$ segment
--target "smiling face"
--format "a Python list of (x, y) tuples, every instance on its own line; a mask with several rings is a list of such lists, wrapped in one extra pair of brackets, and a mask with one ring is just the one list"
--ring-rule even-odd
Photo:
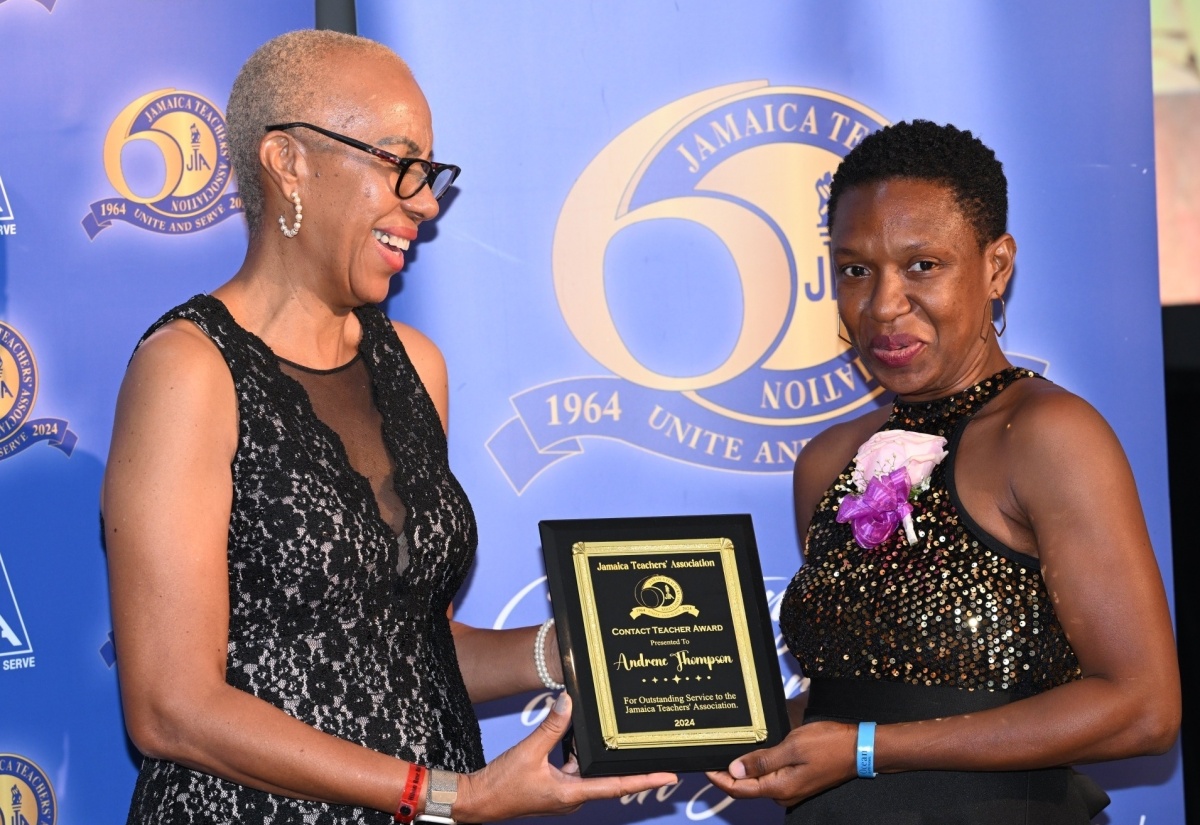
[(842, 195), (831, 236), (839, 313), (864, 364), (883, 386), (910, 400), (926, 400), (950, 395), (1008, 366), (991, 325), (991, 300), (1003, 294), (1012, 271), (1016, 243), (1007, 233), (981, 248), (977, 235), (946, 186), (925, 180), (893, 178), (852, 188)]
[[(416, 238), (419, 224), (438, 215), (438, 204), (427, 186), (403, 201), (394, 193), (399, 170), (387, 161), (304, 128), (293, 128), (286, 134), (298, 144), (295, 170), (304, 213), (299, 249), (322, 282), (313, 285), (332, 305), (355, 306), (383, 301), (387, 296), (392, 275), (404, 266), (405, 253)], [(423, 94), (402, 62), (373, 54), (344, 54), (328, 61), (330, 68), (321, 101), (309, 122), (378, 147), (400, 157), (430, 158), (433, 139), (430, 111)], [(291, 208), (282, 213), (291, 221)]]

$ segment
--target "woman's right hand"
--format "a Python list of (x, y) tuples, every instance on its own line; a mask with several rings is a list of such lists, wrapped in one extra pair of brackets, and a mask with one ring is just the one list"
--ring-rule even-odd
[(733, 798), (768, 798), (787, 808), (809, 797), (853, 779), (856, 775), (855, 752), (857, 728), (850, 724), (822, 721), (796, 727), (776, 746), (751, 752), (733, 761), (727, 770), (706, 774), (713, 785)]
[(571, 700), (565, 692), (560, 694), (546, 718), (530, 735), (475, 773), (460, 776), (457, 802), (453, 806), (453, 817), (460, 822), (485, 822), (531, 815), (551, 815), (572, 813), (589, 800), (615, 798), (674, 783), (679, 779), (672, 773), (611, 777), (581, 778), (573, 761), (561, 769), (549, 761), (549, 755), (558, 745), (567, 730), (571, 716)]

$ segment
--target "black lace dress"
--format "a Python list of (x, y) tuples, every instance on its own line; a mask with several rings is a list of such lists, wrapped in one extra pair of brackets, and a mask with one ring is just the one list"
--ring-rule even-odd
[[(446, 610), (472, 562), (477, 533), (469, 502), (448, 468), (446, 440), (436, 411), (387, 318), (374, 306), (356, 310), (363, 332), (358, 357), (344, 368), (320, 373), (282, 362), (261, 340), (238, 325), (219, 300), (201, 294), (166, 314), (146, 334), (177, 318), (191, 321), (209, 336), (224, 356), (233, 378), (238, 403), (239, 441), (232, 467), (234, 484), (228, 551), (230, 613), (226, 682), (266, 701), (319, 730), (411, 762), (462, 772), (477, 770), (484, 764), (479, 727), (459, 670)], [(302, 823), (309, 825), (392, 822), (388, 813), (300, 800), (255, 790), (168, 762), (144, 760), (127, 820), (131, 823)], [(358, 398), (345, 399), (381, 419), (382, 448), (370, 446), (371, 432), (356, 434), (353, 442), (318, 415), (306, 386), (320, 388), (328, 376), (358, 390)], [(351, 462), (366, 455), (392, 472), (390, 485), (374, 483)], [(327, 399), (317, 407), (336, 411)]]
[[(1036, 559), (1012, 550), (982, 529), (963, 508), (953, 481), (958, 444), (970, 419), (1000, 392), (1017, 380), (1041, 380), (1028, 370), (1010, 368), (952, 396), (925, 403), (896, 402), (882, 430), (907, 430), (946, 437), (948, 455), (931, 474), (929, 489), (917, 497), (912, 515), (918, 542), (910, 546), (901, 528), (876, 548), (864, 549), (855, 542), (850, 524), (835, 521), (841, 499), (855, 490), (849, 465), (819, 501), (807, 534), (805, 562), (790, 584), (781, 603), (780, 624), (790, 649), (812, 682), (805, 720), (904, 722), (980, 711), (1033, 695), (1081, 677), (1079, 665), (1054, 610)], [(1068, 825), (1087, 822), (1108, 802), (1104, 793), (1087, 778), (1065, 769), (1003, 772), (917, 771), (857, 779), (809, 799), (789, 811), (787, 823), (923, 825)]]

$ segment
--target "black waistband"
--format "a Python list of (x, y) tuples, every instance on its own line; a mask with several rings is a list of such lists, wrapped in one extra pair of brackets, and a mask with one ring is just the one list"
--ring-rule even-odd
[(969, 690), (943, 685), (928, 686), (886, 681), (837, 678), (815, 678), (811, 680), (805, 715), (806, 722), (814, 718), (891, 723), (923, 720), (980, 711), (1005, 705), (1015, 700), (1010, 691)]
[[(1024, 821), (1064, 823), (1089, 821), (1108, 805), (1109, 797), (1092, 779), (1065, 767), (1030, 771), (973, 772), (921, 771), (883, 775), (869, 783), (849, 783), (807, 800), (789, 814), (788, 822), (866, 822), (881, 811), (904, 812), (906, 805), (916, 804), (918, 810), (927, 811), (930, 800), (983, 800), (1007, 798), (1038, 801), (1040, 814)], [(804, 721), (830, 720), (847, 722), (870, 721), (893, 723), (915, 721), (982, 711), (1011, 703), (1021, 698), (1008, 691), (969, 690), (941, 685), (928, 686), (894, 682), (840, 678), (812, 678)], [(944, 811), (952, 818), (937, 821), (985, 821), (964, 815), (957, 820), (947, 807)], [(923, 818), (917, 820), (898, 817), (894, 821), (930, 821)]]

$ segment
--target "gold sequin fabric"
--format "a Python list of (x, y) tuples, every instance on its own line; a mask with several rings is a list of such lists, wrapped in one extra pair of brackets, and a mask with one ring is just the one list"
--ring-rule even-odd
[(979, 528), (962, 507), (953, 488), (953, 466), (959, 439), (970, 418), (1014, 381), (1039, 377), (1027, 369), (1009, 368), (952, 396), (924, 403), (894, 402), (891, 416), (881, 429), (900, 429), (944, 436), (949, 454), (933, 471), (929, 487), (912, 505), (918, 543), (910, 547), (902, 528), (874, 549), (864, 549), (855, 542), (851, 526), (834, 520), (842, 497), (854, 492), (849, 465), (820, 500), (806, 538), (806, 561), (789, 585), (781, 606), (780, 625), (790, 648), (807, 676), (887, 680), (920, 685), (946, 685), (969, 689), (1014, 691), (1014, 696), (1029, 696), (1080, 677), (1079, 665), (1053, 609), (1036, 559), (1012, 550)]

